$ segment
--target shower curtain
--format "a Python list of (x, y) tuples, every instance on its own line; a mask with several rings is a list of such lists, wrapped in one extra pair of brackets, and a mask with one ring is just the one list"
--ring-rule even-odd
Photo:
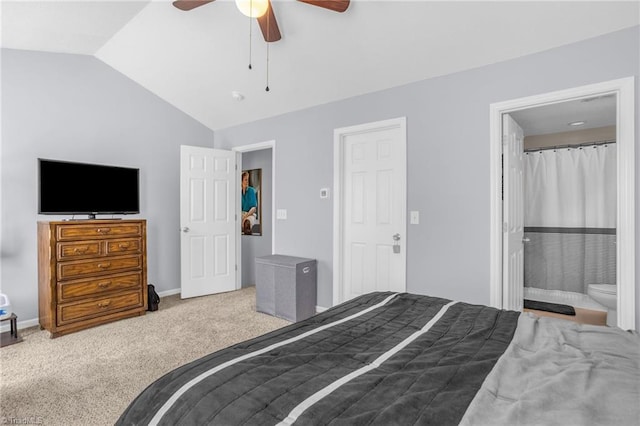
[(609, 144), (526, 152), (524, 156), (525, 259), (524, 266), (524, 276), (525, 286), (538, 288), (586, 293), (588, 284), (597, 283), (616, 284), (616, 176), (616, 143)]

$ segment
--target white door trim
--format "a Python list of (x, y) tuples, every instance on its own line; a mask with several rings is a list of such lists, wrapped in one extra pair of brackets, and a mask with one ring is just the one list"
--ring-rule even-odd
[(501, 119), (503, 114), (532, 107), (546, 105), (604, 94), (615, 93), (617, 100), (617, 262), (618, 310), (617, 325), (623, 329), (635, 329), (635, 179), (635, 137), (634, 129), (635, 105), (634, 76), (620, 79), (491, 104), (490, 109), (490, 190), (491, 197), (490, 214), (490, 304), (497, 308), (511, 309), (502, 299), (502, 209), (501, 190), (502, 168), (501, 162), (502, 146), (502, 128)]
[[(406, 116), (393, 119), (385, 120), (375, 122), (334, 129), (334, 172), (333, 179), (334, 183), (333, 224), (333, 307), (341, 302), (343, 269), (342, 236), (343, 227), (342, 214), (343, 209), (342, 200), (342, 189), (344, 177), (344, 163), (342, 146), (346, 136), (360, 133), (369, 132), (373, 130), (382, 130), (390, 128), (400, 128), (403, 135), (403, 141), (406, 150), (407, 139), (406, 126)], [(406, 174), (402, 176), (404, 180), (403, 186), (405, 190), (402, 195), (402, 200), (403, 217), (406, 217), (406, 199), (407, 195), (406, 180)], [(404, 268), (406, 272), (406, 255)], [(403, 235), (407, 235), (406, 228)], [(405, 166), (407, 161), (405, 157)]]
[[(272, 210), (271, 214), (272, 220), (272, 254), (275, 254), (276, 222), (276, 205), (275, 201), (276, 187), (276, 140), (269, 140), (252, 144), (244, 145), (232, 148), (232, 150), (241, 154), (243, 153), (267, 149), (272, 149), (272, 175), (271, 179), (272, 191)], [(238, 231), (237, 238), (237, 248), (236, 259), (241, 260), (241, 235)], [(241, 288), (241, 268), (238, 268), (237, 281), (236, 285), (237, 289)], [(239, 216), (241, 213), (241, 196), (238, 203), (237, 210)], [(238, 173), (241, 173), (242, 167), (241, 158), (237, 163), (239, 168)]]

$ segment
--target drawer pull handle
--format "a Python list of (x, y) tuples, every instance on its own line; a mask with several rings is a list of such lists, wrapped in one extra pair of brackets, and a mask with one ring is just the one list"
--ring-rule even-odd
[(112, 230), (109, 228), (99, 228), (98, 227), (97, 232), (102, 234), (104, 233), (108, 233)]
[(302, 271), (305, 275), (306, 274), (310, 271), (310, 267), (306, 266), (308, 267), (303, 267)]
[(98, 287), (102, 288), (106, 288), (110, 286), (111, 284), (111, 282), (100, 282), (99, 284), (98, 282)]
[(108, 307), (110, 305), (110, 301), (109, 301), (102, 303), (98, 303), (98, 307), (103, 309)]
[(107, 263), (103, 264), (101, 263), (97, 265), (99, 267), (97, 268), (104, 269), (108, 269), (111, 265), (111, 263)]
[(80, 248), (79, 247), (74, 249), (74, 253), (78, 253), (83, 254), (88, 250), (88, 247), (84, 247)]
[(129, 248), (130, 244), (128, 243), (121, 243), (117, 246), (121, 249), (125, 249)]

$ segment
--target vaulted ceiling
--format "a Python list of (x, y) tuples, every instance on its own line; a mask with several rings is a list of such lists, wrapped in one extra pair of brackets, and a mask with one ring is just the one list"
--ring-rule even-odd
[[(90, 55), (94, 56), (214, 130), (341, 99), (506, 60), (640, 24), (639, 1), (577, 1), (497, 1), (493, 2), (471, 1), (395, 1), (353, 0), (345, 13), (338, 13), (294, 0), (271, 0), (283, 39), (266, 45), (256, 21), (242, 15), (231, 0), (218, 0), (187, 12), (179, 10), (168, 1), (62, 1), (2, 0), (2, 47)], [(245, 100), (239, 101), (231, 96), (234, 91), (240, 92)]]

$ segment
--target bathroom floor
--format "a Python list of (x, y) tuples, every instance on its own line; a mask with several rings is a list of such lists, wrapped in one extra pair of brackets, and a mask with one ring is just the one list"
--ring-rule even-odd
[(568, 305), (573, 306), (576, 312), (576, 316), (564, 315), (550, 312), (527, 309), (524, 309), (525, 312), (531, 312), (537, 315), (563, 319), (585, 324), (600, 325), (606, 325), (607, 315), (607, 309), (585, 294), (555, 290), (549, 290), (530, 287), (524, 287), (524, 298), (530, 300)]

